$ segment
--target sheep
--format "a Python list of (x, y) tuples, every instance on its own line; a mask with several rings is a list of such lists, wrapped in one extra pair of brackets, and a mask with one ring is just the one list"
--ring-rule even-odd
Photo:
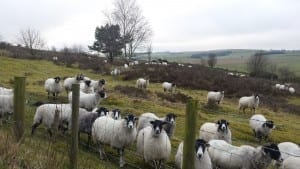
[(1, 121), (2, 116), (11, 115), (13, 112), (14, 106), (13, 104), (14, 100), (13, 102), (14, 95), (12, 94), (8, 95), (0, 95), (0, 124), (2, 123), (2, 119)]
[(129, 114), (123, 119), (119, 120), (115, 120), (109, 117), (105, 116), (97, 118), (93, 124), (92, 129), (92, 134), (93, 140), (99, 143), (99, 147), (100, 159), (104, 159), (104, 155), (105, 155), (103, 144), (108, 144), (112, 147), (118, 149), (120, 156), (120, 167), (123, 167), (125, 165), (124, 156), (124, 152), (125, 148), (131, 146), (129, 145), (133, 144), (136, 139), (137, 132), (135, 124), (138, 119), (138, 118), (131, 114)]
[(124, 64), (124, 68), (127, 69), (129, 67), (128, 64)]
[(66, 78), (63, 83), (63, 87), (64, 87), (68, 95), (69, 91), (73, 90), (72, 89), (72, 84), (79, 84), (83, 79), (84, 81), (84, 76), (81, 74), (77, 75), (76, 77)]
[(9, 89), (2, 87), (0, 87), (0, 95), (9, 95), (13, 94), (13, 89)]
[(111, 111), (109, 111), (107, 115), (109, 116), (107, 117), (110, 117), (116, 120), (122, 119), (121, 118), (121, 111), (119, 109), (115, 109)]
[(168, 122), (157, 120), (153, 120), (155, 121), (150, 121), (151, 127), (149, 125), (138, 132), (137, 141), (137, 150), (138, 154), (142, 155), (146, 163), (152, 162), (154, 165), (156, 169), (162, 168), (163, 164), (169, 157), (171, 153), (171, 146), (169, 138), (167, 135), (166, 131), (163, 129), (163, 125), (167, 123)]
[(280, 85), (279, 90), (288, 90), (288, 87), (285, 85)]
[[(37, 107), (33, 120), (32, 129), (31, 134), (33, 135), (36, 129), (40, 124), (44, 123), (50, 136), (52, 136), (52, 130), (51, 130), (54, 123), (55, 117), (55, 112), (58, 111), (58, 120), (59, 128), (66, 130), (71, 129), (72, 122), (71, 124), (72, 111), (71, 104), (44, 104), (38, 107)], [(89, 113), (84, 109), (79, 108), (79, 119), (82, 115)], [(64, 124), (68, 125), (66, 126), (68, 127), (64, 127)]]
[(54, 98), (57, 98), (59, 93), (63, 92), (62, 91), (62, 86), (60, 82), (61, 78), (59, 77), (53, 77), (55, 78), (50, 78), (45, 81), (44, 87), (46, 91), (48, 94), (48, 98), (49, 100), (49, 96), (52, 92)]
[[(79, 103), (79, 107), (82, 108), (84, 108), (90, 111), (94, 109), (106, 96), (105, 91), (99, 91), (95, 93), (91, 93), (87, 94), (80, 91)], [(68, 96), (69, 102), (70, 103), (72, 103), (72, 92), (70, 92)]]
[(288, 90), (290, 94), (294, 94), (295, 93), (295, 89), (293, 87), (289, 87)]
[(164, 82), (163, 81), (162, 86), (165, 93), (167, 91), (168, 93), (168, 91), (172, 93), (173, 92), (175, 92), (176, 86), (176, 84), (174, 83)]
[(147, 112), (149, 113), (144, 113), (140, 116), (137, 127), (138, 131), (139, 131), (144, 128), (148, 126), (151, 126), (150, 121), (157, 120), (159, 120), (167, 122), (163, 127), (170, 139), (174, 134), (174, 133), (176, 125), (176, 115), (173, 113), (169, 113), (165, 115), (167, 116), (160, 118), (155, 115), (156, 114), (151, 113)]
[(120, 74), (122, 72), (117, 68), (115, 68), (115, 69), (111, 71), (111, 75), (114, 76), (116, 76)]
[(284, 161), (288, 158), (294, 156), (300, 157), (300, 148), (297, 144), (290, 142), (281, 142), (283, 143), (279, 143), (278, 146), (282, 156), (283, 161)]
[(91, 87), (91, 80), (84, 80), (84, 82), (80, 83), (80, 91), (87, 94), (90, 93), (94, 93), (94, 89), (92, 85)]
[(149, 79), (139, 78), (136, 82), (136, 87), (139, 88), (143, 88), (141, 89), (145, 88), (146, 89), (149, 85)]
[(93, 88), (93, 90), (97, 92), (97, 91), (101, 91), (105, 89), (104, 88), (106, 81), (103, 79), (101, 79), (97, 81), (95, 80), (91, 80), (91, 85)]
[(249, 97), (245, 96), (240, 98), (239, 101), (239, 113), (242, 108), (243, 110), (244, 114), (245, 113), (245, 109), (248, 108), (252, 109), (253, 110), (253, 114), (255, 114), (255, 110), (258, 108), (259, 102), (259, 97), (256, 93), (256, 95), (248, 96)]
[(273, 159), (277, 161), (282, 162), (281, 154), (276, 144), (268, 144), (255, 148), (251, 146), (245, 145), (240, 146), (240, 147), (232, 145), (228, 143), (223, 140), (209, 140), (210, 147), (208, 148), (208, 152), (212, 161), (213, 167), (220, 167), (223, 169), (266, 169), (270, 164)]
[(90, 144), (92, 132), (92, 125), (97, 118), (102, 116), (106, 116), (107, 115), (109, 111), (105, 108), (103, 107), (99, 107), (101, 108), (97, 108), (91, 112), (84, 114), (79, 120), (79, 131), (78, 138), (80, 138), (80, 133), (86, 133), (88, 136), (88, 145)]
[[(194, 168), (197, 169), (212, 169), (212, 167), (211, 160), (207, 151), (206, 151), (209, 146), (209, 145), (206, 141), (201, 139), (197, 139), (195, 142), (195, 153)], [(181, 142), (178, 148), (177, 152), (175, 156), (175, 162), (176, 166), (178, 169), (182, 169), (183, 151), (183, 142)]]
[(199, 133), (199, 138), (204, 140), (208, 142), (209, 141), (213, 139), (224, 140), (229, 143), (231, 144), (232, 142), (231, 137), (231, 131), (229, 127), (229, 123), (227, 120), (221, 119), (222, 120), (218, 120), (217, 123), (213, 123), (207, 122), (203, 124), (200, 128)]
[(282, 168), (285, 169), (299, 169), (300, 163), (300, 158), (299, 156), (297, 157), (290, 157), (283, 161)]
[(257, 137), (260, 141), (263, 138), (267, 139), (269, 135), (275, 127), (274, 122), (270, 120), (267, 120), (264, 116), (260, 114), (256, 114), (251, 117), (249, 121), (250, 126), (254, 133), (255, 137)]
[(275, 84), (275, 88), (278, 89), (280, 89), (281, 84)]
[(224, 97), (224, 91), (215, 92), (213, 91), (209, 91), (207, 95), (207, 102), (210, 103), (215, 103), (220, 104), (220, 101), (221, 103)]

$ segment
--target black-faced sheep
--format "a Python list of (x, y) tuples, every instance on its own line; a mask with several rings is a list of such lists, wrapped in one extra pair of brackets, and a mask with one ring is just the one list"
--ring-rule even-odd
[(84, 81), (84, 76), (81, 74), (77, 75), (76, 77), (66, 78), (63, 83), (63, 87), (64, 87), (67, 93), (72, 90), (72, 85), (75, 84), (79, 84), (83, 79)]
[(253, 95), (251, 96), (245, 96), (240, 98), (239, 101), (239, 112), (242, 108), (244, 113), (245, 113), (245, 109), (248, 108), (249, 108), (254, 111), (253, 112), (255, 115), (255, 111), (258, 107), (259, 103), (259, 96), (257, 95)]
[(62, 85), (60, 81), (61, 81), (61, 78), (60, 77), (56, 77), (54, 78), (50, 78), (45, 81), (44, 87), (47, 93), (48, 93), (48, 98), (50, 97), (49, 95), (52, 94), (53, 94), (53, 97), (56, 98), (58, 97), (59, 93), (63, 92), (62, 91)]
[(213, 123), (207, 122), (203, 124), (200, 128), (199, 134), (199, 138), (204, 140), (208, 142), (209, 141), (215, 139), (224, 140), (229, 143), (231, 144), (232, 140), (231, 139), (231, 131), (229, 127), (229, 122), (223, 119), (220, 120), (216, 122), (218, 123)]
[[(105, 92), (103, 91), (98, 91), (100, 92), (85, 94), (87, 93), (80, 92), (79, 103), (79, 107), (87, 109), (89, 111), (93, 110), (106, 96)], [(69, 101), (69, 103), (72, 103), (72, 92), (70, 92), (68, 97)]]
[(249, 121), (250, 126), (254, 133), (256, 138), (257, 137), (260, 141), (262, 138), (267, 139), (269, 135), (275, 127), (274, 122), (270, 120), (267, 120), (264, 116), (260, 114), (256, 114), (251, 117)]

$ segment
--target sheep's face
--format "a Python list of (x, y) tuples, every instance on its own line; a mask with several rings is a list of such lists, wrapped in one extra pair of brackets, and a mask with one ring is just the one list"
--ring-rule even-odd
[(82, 74), (80, 74), (76, 76), (76, 80), (79, 81), (84, 80), (84, 75)]
[(59, 83), (61, 79), (60, 77), (56, 77), (54, 78), (55, 82), (55, 83)]
[(228, 128), (229, 124), (230, 123), (226, 120), (222, 119), (217, 122), (218, 126), (218, 131), (226, 132)]
[(176, 123), (175, 122), (176, 116), (174, 113), (168, 113), (166, 116), (166, 121), (172, 124)]
[(176, 87), (176, 84), (174, 83), (172, 83), (172, 87)]
[(273, 144), (268, 144), (263, 146), (263, 150), (262, 150), (264, 155), (266, 155), (270, 156), (271, 159), (276, 160), (276, 161), (281, 163), (283, 160), (281, 156), (281, 154), (277, 145), (272, 143)]
[(169, 123), (164, 121), (158, 120), (154, 120), (156, 121), (150, 121), (150, 122), (152, 125), (153, 130), (154, 134), (153, 135), (154, 137), (158, 137), (162, 131), (163, 125)]
[(111, 112), (113, 112), (113, 117), (116, 121), (117, 120), (119, 119), (121, 115), (121, 111), (119, 109), (115, 109)]
[(209, 147), (209, 145), (205, 140), (201, 139), (197, 139), (195, 143), (196, 158), (197, 157), (198, 159), (202, 159), (200, 158), (203, 157), (204, 153), (205, 153), (206, 147)]
[(102, 107), (101, 107), (96, 110), (96, 111), (100, 117), (102, 116), (106, 116), (108, 114), (108, 110), (106, 108)]
[(90, 87), (91, 83), (91, 80), (85, 80), (84, 82), (86, 86)]
[(135, 127), (136, 122), (138, 119), (138, 118), (131, 114), (127, 115), (124, 119), (125, 119), (127, 123), (126, 122), (127, 128), (131, 129)]
[(254, 97), (256, 102), (260, 101), (259, 100), (259, 97), (256, 93), (255, 97)]
[(221, 95), (225, 96), (224, 95), (224, 91), (221, 91)]
[(104, 91), (98, 91), (99, 96), (102, 98), (106, 98), (106, 95)]
[(267, 127), (267, 128), (271, 129), (275, 128), (274, 122), (270, 120), (266, 121), (263, 125), (263, 127)]
[(105, 80), (104, 79), (100, 79), (102, 80), (99, 80), (98, 84), (99, 82), (99, 86), (101, 86), (105, 85)]

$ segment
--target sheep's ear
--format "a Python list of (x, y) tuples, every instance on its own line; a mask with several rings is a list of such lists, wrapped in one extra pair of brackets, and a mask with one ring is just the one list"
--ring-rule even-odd
[(136, 121), (140, 118), (137, 117), (135, 117), (134, 120)]
[(274, 124), (272, 129), (275, 129), (276, 128), (276, 124), (275, 126)]
[(229, 124), (231, 123), (227, 122), (227, 126), (229, 126)]
[(205, 145), (207, 148), (211, 146), (209, 145), (211, 144), (207, 143)]
[(126, 120), (128, 120), (128, 117), (126, 116), (123, 118)]
[(150, 121), (150, 122), (153, 126), (154, 122), (154, 121)]
[(216, 122), (216, 124), (220, 124), (221, 123), (220, 120)]

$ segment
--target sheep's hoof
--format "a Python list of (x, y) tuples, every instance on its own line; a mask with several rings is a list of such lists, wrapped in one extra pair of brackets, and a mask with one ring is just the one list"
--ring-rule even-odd
[(126, 162), (122, 161), (124, 162), (120, 162), (120, 166), (121, 168), (125, 166), (126, 164)]

